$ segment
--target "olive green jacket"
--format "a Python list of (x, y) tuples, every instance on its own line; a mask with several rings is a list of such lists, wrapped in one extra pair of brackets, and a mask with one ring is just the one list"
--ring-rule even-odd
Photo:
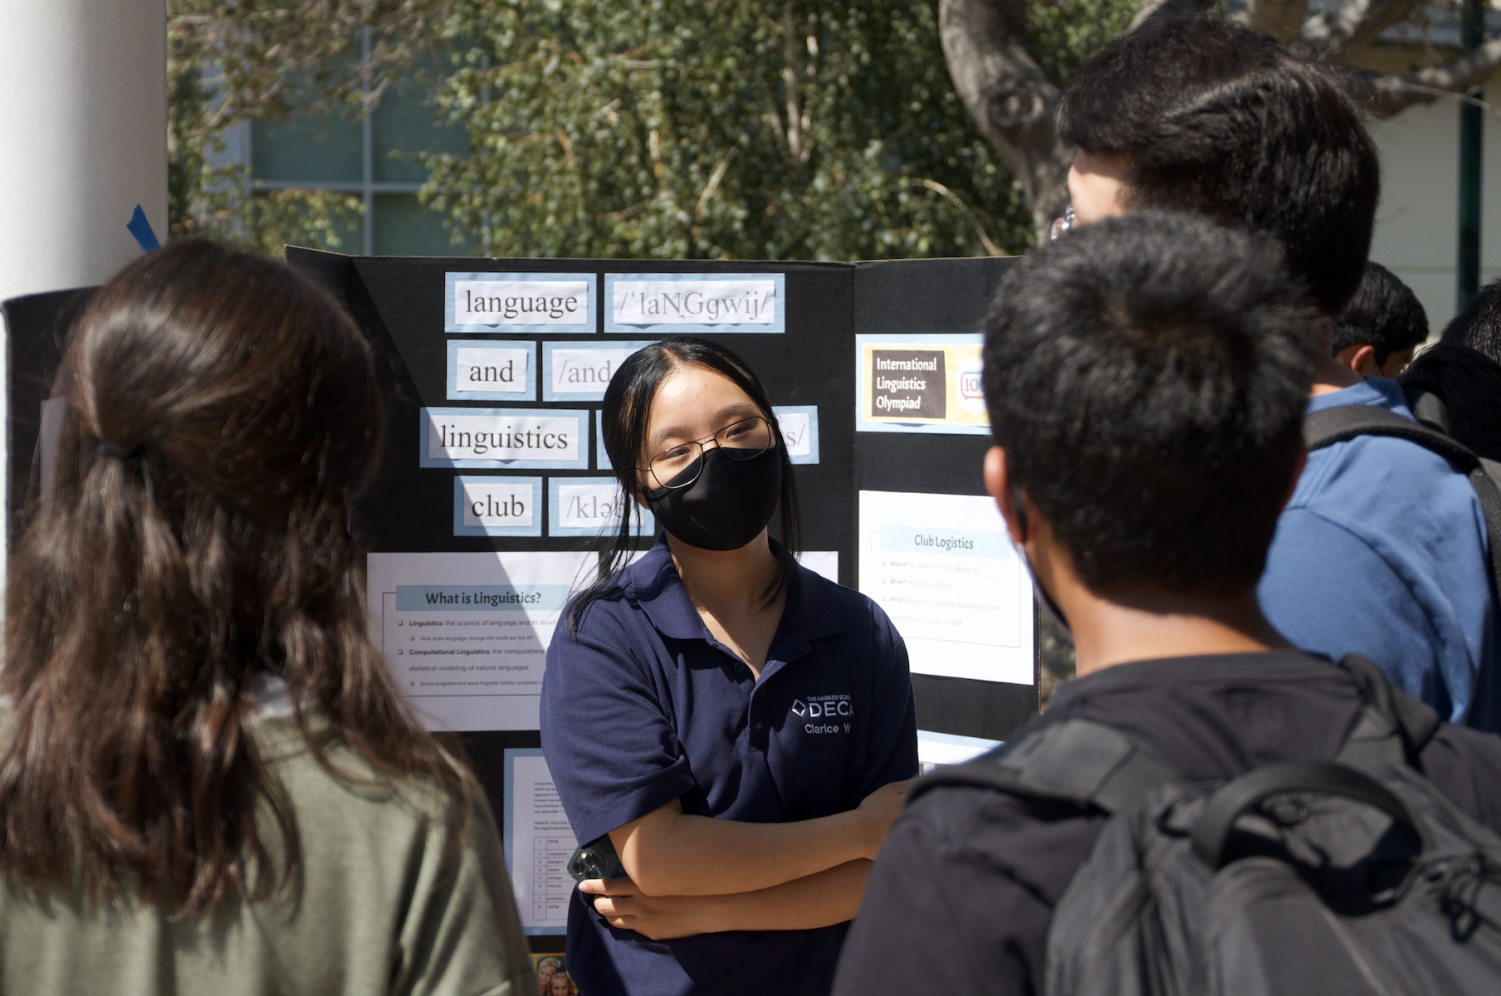
[[(344, 996), (532, 996), (537, 990), (492, 815), (477, 792), (475, 817), (453, 868), (441, 868), (448, 835), (445, 826), (446, 799), (435, 789), (358, 784), (332, 775), (316, 762), (288, 717), (259, 720), (256, 740), (266, 764), (282, 781), (296, 814), (302, 852), (301, 870), (288, 888), (266, 900), (250, 902), (230, 896), (210, 916), (176, 918), (160, 908), (127, 898), (88, 904), (79, 889), (40, 895), (12, 884), (0, 884), (0, 994), (109, 994), (113, 996)], [(328, 753), (339, 770), (370, 779), (372, 769), (342, 744), (328, 742)]]

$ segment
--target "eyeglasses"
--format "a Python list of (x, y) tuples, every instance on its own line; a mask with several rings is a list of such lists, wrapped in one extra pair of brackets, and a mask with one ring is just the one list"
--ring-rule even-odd
[(674, 490), (685, 488), (694, 483), (702, 472), (704, 450), (703, 443), (712, 439), (727, 460), (747, 460), (759, 456), (770, 448), (774, 441), (774, 434), (768, 421), (764, 417), (757, 416), (735, 422), (700, 440), (679, 444), (654, 456), (646, 468), (637, 468), (647, 471), (657, 486)]
[(1074, 209), (1070, 202), (1066, 207), (1063, 215), (1052, 222), (1050, 229), (1050, 241), (1057, 239), (1072, 229), (1075, 220)]

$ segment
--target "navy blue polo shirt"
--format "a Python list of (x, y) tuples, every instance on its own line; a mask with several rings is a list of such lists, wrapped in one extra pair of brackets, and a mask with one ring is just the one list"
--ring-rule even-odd
[[(885, 614), (866, 597), (800, 567), (790, 581), (784, 611), (758, 681), (740, 659), (711, 636), (683, 588), (664, 538), (624, 573), (617, 589), (588, 608), (574, 639), (562, 622), (549, 648), (541, 702), (542, 746), (566, 814), (580, 843), (595, 839), (678, 798), (686, 814), (762, 823), (800, 821), (848, 811), (879, 786), (917, 774), (916, 723), (905, 644)], [(631, 993), (828, 994), (847, 923), (813, 930), (717, 933), (661, 942), (609, 926), (575, 890), (570, 906), (567, 946), (569, 972), (587, 996)]]

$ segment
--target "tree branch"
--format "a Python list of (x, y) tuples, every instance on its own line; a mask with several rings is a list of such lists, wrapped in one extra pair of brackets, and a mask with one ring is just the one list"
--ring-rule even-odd
[(1295, 42), (1303, 27), (1309, 0), (1247, 0), (1245, 8), (1236, 17), (1241, 23), (1270, 36), (1286, 45)]
[(1025, 0), (940, 0), (940, 40), (955, 88), (984, 138), (1022, 183), (1032, 215), (1033, 225), (1039, 241), (1044, 240), (1053, 217), (1060, 213), (1067, 200), (1066, 176), (1069, 157), (1057, 136), (1053, 118), (1060, 91), (1042, 70), (1030, 48), (1025, 21)]
[(926, 178), (915, 182), (945, 198), (951, 204), (969, 221), (982, 245), (989, 256), (996, 257), (1010, 254), (997, 247), (985, 231), (979, 220), (959, 196), (946, 186), (931, 179)]
[(1400, 76), (1363, 71), (1352, 73), (1368, 85), (1369, 93), (1365, 96), (1367, 109), (1376, 118), (1388, 118), (1413, 105), (1430, 103), (1442, 96), (1458, 94), (1486, 80), (1501, 67), (1501, 38), (1493, 38), (1463, 57), (1443, 66), (1430, 68)]
[(1339, 62), (1372, 41), (1384, 30), (1405, 17), (1423, 0), (1344, 0), (1339, 3), (1315, 14), (1304, 23), (1294, 45), (1296, 49), (1325, 61)]
[(798, 58), (797, 39), (793, 24), (793, 10), (791, 0), (786, 0), (784, 5), (783, 40), (783, 67), (781, 75), (784, 85), (786, 109), (786, 139), (793, 161), (806, 164), (808, 156), (802, 140), (803, 136), (800, 84), (797, 63)]
[(1206, 11), (1213, 5), (1214, 0), (1145, 0), (1123, 34), (1128, 34), (1136, 30), (1149, 20), (1161, 16), (1185, 16)]

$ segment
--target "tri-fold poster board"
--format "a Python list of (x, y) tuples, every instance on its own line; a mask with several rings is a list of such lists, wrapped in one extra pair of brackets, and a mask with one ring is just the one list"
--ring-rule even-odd
[[(795, 468), (804, 528), (804, 566), (872, 597), (894, 621), (909, 649), (924, 762), (960, 760), (1019, 726), (1037, 712), (1036, 623), (1030, 579), (980, 478), (989, 432), (981, 383), (981, 329), (1008, 259), (955, 259), (846, 263), (353, 257), (288, 247), (286, 261), (331, 290), (369, 335), (390, 400), (384, 459), (359, 516), (374, 545), (368, 561), (369, 624), (399, 687), (428, 726), (461, 736), (502, 825), (518, 904), (536, 950), (559, 949), (569, 887), (563, 865), (574, 846), (539, 749), (538, 706), (547, 646), (569, 594), (592, 577), (600, 550), (625, 511), (600, 437), (604, 389), (625, 356), (668, 335), (691, 334), (716, 340), (737, 352), (766, 384)], [(8, 301), (10, 521), (40, 485), (41, 408), (85, 290)], [(646, 512), (633, 519), (642, 550), (654, 542), (655, 524)]]

